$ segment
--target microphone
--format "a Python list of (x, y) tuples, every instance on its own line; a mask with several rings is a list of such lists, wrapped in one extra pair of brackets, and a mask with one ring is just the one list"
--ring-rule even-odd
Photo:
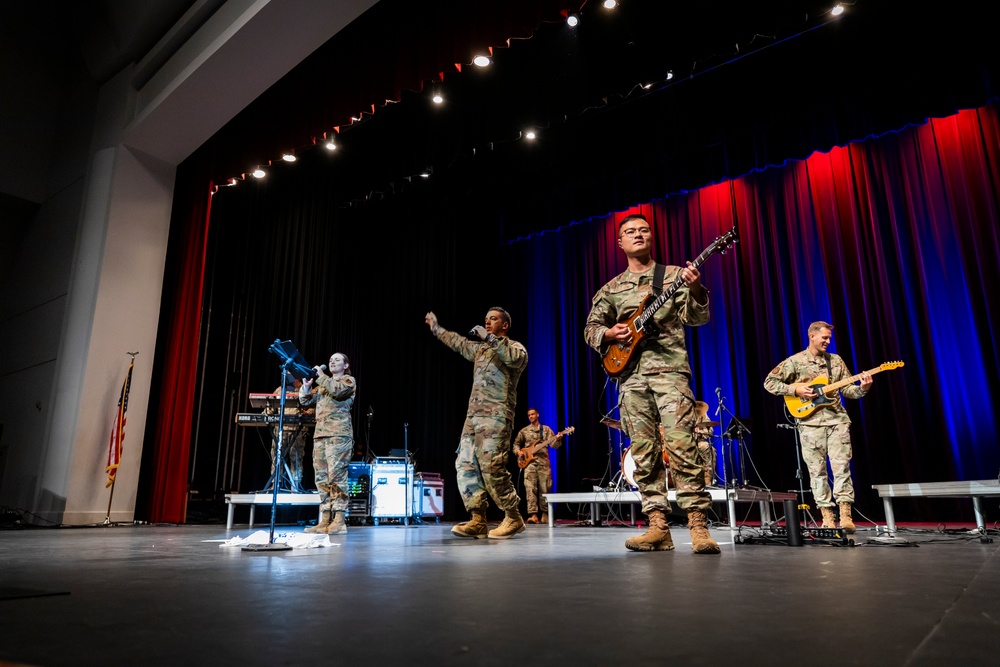
[(371, 406), (369, 406), (368, 409), (367, 415), (369, 418), (373, 417), (373, 410)]
[(480, 340), (479, 336), (476, 330), (476, 328), (472, 328), (467, 332), (466, 336), (471, 339), (476, 340)]
[(719, 398), (721, 399), (721, 388), (716, 387), (716, 393)]
[(318, 370), (314, 367), (310, 376), (310, 377), (314, 379), (318, 377), (320, 371), (329, 376), (330, 375), (327, 371), (328, 369), (327, 365), (323, 364), (318, 367)]
[(715, 413), (715, 417), (720, 415), (723, 398), (721, 394), (721, 388), (716, 388), (716, 393), (719, 399), (719, 405)]

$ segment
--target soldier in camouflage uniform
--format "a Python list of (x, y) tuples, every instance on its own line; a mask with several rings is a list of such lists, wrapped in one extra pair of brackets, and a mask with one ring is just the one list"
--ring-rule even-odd
[(713, 442), (714, 433), (712, 427), (715, 423), (707, 418), (708, 404), (702, 401), (696, 401), (697, 420), (694, 431), (701, 461), (703, 466), (706, 486), (712, 486), (714, 483), (717, 458)]
[[(849, 429), (851, 421), (838, 395), (836, 400), (816, 410), (804, 419), (797, 419), (802, 456), (809, 472), (811, 489), (816, 503), (822, 513), (823, 527), (836, 528), (836, 521), (831, 498), (835, 498), (840, 507), (840, 525), (846, 533), (855, 533), (852, 512), (854, 494), (850, 466), (852, 451)], [(806, 349), (786, 359), (772, 370), (764, 382), (764, 389), (777, 396), (796, 396), (802, 399), (815, 398), (818, 394), (807, 385), (817, 378), (826, 377), (830, 385), (852, 375), (841, 356), (826, 352), (832, 336), (832, 324), (820, 321), (811, 323), (808, 329), (809, 344)], [(839, 392), (850, 399), (859, 399), (867, 393), (873, 382), (872, 376), (866, 372), (861, 374), (861, 386), (852, 384), (842, 388)], [(832, 496), (827, 473), (827, 457), (833, 472), (834, 485)]]
[[(528, 523), (548, 523), (547, 504), (543, 495), (551, 491), (552, 481), (548, 445), (533, 452), (533, 459), (524, 469), (524, 481), (527, 500)], [(521, 450), (536, 443), (551, 439), (558, 439), (551, 428), (539, 423), (539, 414), (536, 408), (529, 408), (527, 413), (529, 424), (520, 430), (514, 440), (513, 449), (516, 456), (521, 458)], [(539, 510), (542, 514), (539, 522)]]
[[(670, 511), (666, 490), (666, 475), (658, 429), (661, 422), (679, 506), (687, 512), (693, 552), (701, 554), (720, 554), (720, 549), (707, 530), (707, 512), (711, 506), (711, 496), (705, 489), (704, 473), (693, 432), (696, 419), (695, 399), (689, 385), (691, 374), (682, 325), (697, 326), (709, 321), (709, 294), (700, 281), (700, 272), (689, 261), (686, 267), (666, 266), (662, 289), (670, 285), (679, 274), (684, 284), (653, 317), (659, 333), (652, 333), (643, 343), (636, 362), (620, 376), (620, 411), (623, 428), (631, 440), (631, 453), (636, 465), (634, 479), (642, 498), (642, 509), (649, 519), (649, 528), (643, 535), (626, 541), (626, 548), (636, 551), (670, 550), (674, 548), (666, 518)], [(646, 217), (637, 214), (624, 217), (619, 226), (619, 245), (628, 257), (628, 269), (601, 288), (594, 297), (584, 332), (586, 343), (603, 355), (609, 345), (630, 340), (629, 328), (623, 321), (636, 314), (645, 297), (653, 293), (652, 283), (656, 264), (651, 258), (652, 234)]]
[[(465, 507), (473, 517), (470, 521), (455, 526), (451, 532), (461, 537), (506, 539), (525, 530), (525, 525), (518, 509), (520, 501), (507, 466), (518, 381), (527, 363), (527, 353), (523, 345), (506, 337), (511, 321), (508, 312), (495, 306), (486, 313), (485, 326), (477, 326), (474, 330), (480, 341), (473, 341), (440, 326), (434, 313), (427, 313), (425, 321), (436, 338), (474, 364), (473, 385), (456, 461), (458, 487)], [(505, 520), (495, 529), (489, 530), (485, 515), (490, 496), (505, 513)]]
[(317, 367), (316, 391), (312, 392), (313, 378), (306, 378), (299, 389), (299, 401), (304, 406), (316, 403), (316, 423), (313, 440), (313, 461), (316, 487), (320, 495), (320, 521), (315, 527), (305, 528), (305, 532), (334, 534), (347, 533), (346, 516), (349, 500), (348, 482), (350, 461), (353, 455), (354, 445), (351, 410), (356, 392), (356, 382), (349, 369), (349, 361), (346, 355), (335, 352), (328, 361), (330, 376)]

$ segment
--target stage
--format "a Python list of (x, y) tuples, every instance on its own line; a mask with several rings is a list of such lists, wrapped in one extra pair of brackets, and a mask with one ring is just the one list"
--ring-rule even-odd
[[(908, 543), (873, 545), (874, 529), (858, 531), (854, 547), (736, 544), (740, 532), (713, 528), (712, 535), (722, 546), (721, 556), (692, 555), (686, 529), (674, 526), (675, 552), (633, 553), (622, 542), (639, 529), (625, 525), (594, 527), (559, 522), (556, 526), (533, 525), (511, 540), (465, 540), (452, 537), (449, 524), (353, 526), (326, 548), (261, 554), (220, 546), (222, 541), (252, 532), (244, 526), (121, 526), (0, 531), (0, 621), (4, 630), (0, 661), (32, 665), (207, 665), (410, 664), (453, 665), (776, 664), (802, 661), (822, 665), (865, 664), (894, 665), (992, 664), (1000, 650), (1000, 540), (983, 544), (975, 534), (910, 533), (900, 524), (895, 535)], [(300, 532), (301, 526), (277, 526), (277, 532)]]

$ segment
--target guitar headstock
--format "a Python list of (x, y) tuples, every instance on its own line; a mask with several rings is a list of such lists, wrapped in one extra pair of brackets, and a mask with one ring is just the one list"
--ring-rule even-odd
[(572, 434), (575, 430), (575, 426), (571, 426), (564, 429), (559, 432), (558, 437), (562, 437), (560, 436), (565, 435)]
[(883, 371), (892, 370), (904, 366), (904, 361), (892, 361), (880, 364), (879, 368)]
[(710, 246), (710, 251), (714, 253), (724, 254), (725, 252), (739, 241), (738, 234), (736, 227), (734, 226), (733, 228), (721, 236), (715, 239)]

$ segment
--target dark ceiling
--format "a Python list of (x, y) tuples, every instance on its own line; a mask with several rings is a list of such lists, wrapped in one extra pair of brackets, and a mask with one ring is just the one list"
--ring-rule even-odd
[[(345, 207), (395, 195), (430, 167), (442, 191), (480, 205), (490, 202), (483, 218), (496, 217), (508, 239), (722, 180), (939, 115), (983, 104), (994, 94), (995, 67), (987, 21), (972, 21), (962, 2), (934, 14), (913, 12), (911, 3), (891, 0), (857, 2), (840, 17), (831, 16), (828, 2), (675, 3), (628, 0), (611, 12), (592, 1), (584, 4), (579, 26), (570, 29), (564, 22), (542, 24), (530, 39), (511, 40), (509, 48), (495, 48), (493, 66), (446, 73), (441, 89), (447, 101), (438, 107), (429, 102), (430, 89), (408, 93), (355, 123), (343, 122), (336, 164), (319, 147), (298, 147), (302, 160), (288, 176), (300, 178), (312, 150)], [(370, 31), (386, 23), (397, 4), (384, 0), (344, 31)], [(530, 127), (540, 132), (536, 142), (524, 142), (521, 134)]]

